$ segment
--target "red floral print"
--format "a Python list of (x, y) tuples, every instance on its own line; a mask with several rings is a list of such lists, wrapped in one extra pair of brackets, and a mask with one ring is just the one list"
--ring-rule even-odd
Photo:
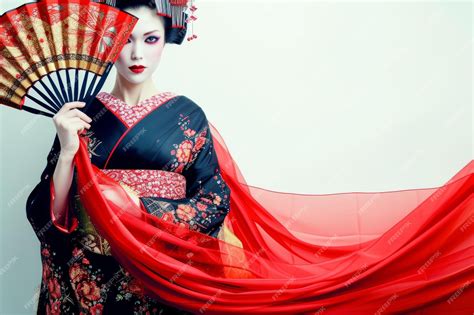
[(177, 209), (176, 210), (177, 216), (182, 220), (188, 221), (194, 218), (196, 213), (196, 210), (192, 207), (190, 205), (184, 204), (179, 204)]
[(99, 288), (94, 281), (83, 281), (78, 284), (76, 292), (77, 290), (78, 296), (79, 294), (80, 302), (84, 308), (89, 308), (93, 301), (97, 301), (101, 298), (100, 294), (100, 290)]
[(90, 314), (94, 315), (98, 315), (102, 314), (103, 310), (103, 305), (101, 304), (97, 304), (93, 306), (90, 309)]
[(198, 209), (198, 210), (203, 211), (205, 211), (208, 207), (208, 206), (200, 202), (197, 202), (196, 205)]
[(184, 134), (186, 137), (190, 137), (194, 136), (195, 132), (196, 134), (196, 131), (188, 128), (188, 130), (187, 128), (184, 132)]
[(202, 148), (206, 141), (206, 138), (201, 136), (197, 138), (195, 144), (194, 149), (193, 147), (193, 152), (199, 151)]
[(188, 162), (191, 155), (191, 151), (193, 147), (193, 142), (189, 140), (184, 140), (179, 146), (179, 147), (176, 153), (176, 156), (179, 162), (184, 163)]
[(56, 252), (51, 250), (49, 244), (44, 243), (41, 250), (42, 268), (42, 283), (41, 292), (46, 294), (44, 296), (46, 314), (56, 315), (57, 314), (66, 314), (71, 313), (71, 303), (70, 305), (71, 300), (65, 292), (67, 285), (62, 278), (62, 273), (56, 266), (52, 258), (56, 256)]
[(46, 313), (49, 315), (57, 315), (61, 314), (61, 312), (60, 308), (61, 304), (59, 301), (54, 301), (56, 302), (51, 303), (51, 305), (48, 304), (46, 308)]
[(50, 297), (54, 299), (58, 299), (61, 295), (60, 286), (58, 280), (55, 278), (51, 278), (53, 279), (49, 279), (48, 284), (48, 288), (50, 295)]
[(43, 281), (48, 281), (48, 280), (51, 276), (52, 273), (51, 270), (50, 266), (47, 263), (43, 262), (42, 275)]
[(84, 279), (86, 279), (88, 275), (87, 271), (82, 268), (77, 264), (75, 264), (70, 268), (69, 273), (71, 280), (75, 283), (77, 283)]

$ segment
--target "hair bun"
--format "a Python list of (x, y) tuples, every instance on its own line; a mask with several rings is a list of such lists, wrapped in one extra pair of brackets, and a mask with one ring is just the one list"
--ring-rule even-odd
[[(189, 0), (132, 0), (134, 1), (126, 0), (92, 0), (95, 2), (99, 2), (108, 4), (122, 10), (133, 8), (145, 7), (156, 10), (157, 14), (162, 17), (165, 22), (164, 29), (165, 27), (165, 42), (171, 44), (181, 44), (186, 36), (188, 25), (187, 21), (188, 19), (188, 14), (184, 11), (186, 11)], [(194, 4), (192, 7), (193, 11), (196, 10)], [(180, 7), (182, 10), (176, 10), (176, 7)]]

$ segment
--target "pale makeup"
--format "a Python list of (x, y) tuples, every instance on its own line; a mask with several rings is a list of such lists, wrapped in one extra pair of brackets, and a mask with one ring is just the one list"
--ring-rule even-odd
[[(156, 10), (144, 7), (140, 7), (135, 9), (126, 9), (126, 11), (134, 15), (139, 19), (132, 32), (127, 42), (123, 48), (115, 64), (118, 73), (129, 82), (133, 84), (140, 84), (148, 80), (152, 75), (159, 65), (165, 44), (164, 32), (164, 26), (162, 18), (156, 14)], [(139, 65), (146, 67), (139, 73), (133, 71), (128, 67)]]

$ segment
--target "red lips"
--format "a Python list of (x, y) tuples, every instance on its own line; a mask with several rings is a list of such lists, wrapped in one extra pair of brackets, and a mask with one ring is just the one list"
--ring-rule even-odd
[(143, 72), (146, 67), (142, 65), (134, 65), (128, 68), (130, 69), (130, 70), (135, 73), (139, 73)]

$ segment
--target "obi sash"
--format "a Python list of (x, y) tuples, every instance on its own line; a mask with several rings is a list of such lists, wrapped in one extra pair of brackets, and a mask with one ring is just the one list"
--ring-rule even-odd
[[(149, 169), (101, 169), (101, 172), (116, 180), (124, 189), (130, 195), (136, 197), (160, 197), (174, 200), (184, 198), (186, 190), (186, 180), (184, 176), (178, 173), (168, 171)], [(111, 256), (110, 246), (106, 239), (100, 236), (90, 219), (80, 199), (79, 192), (75, 191), (74, 197), (73, 208), (79, 220), (79, 225), (76, 233), (73, 239), (78, 242), (85, 248), (90, 251), (99, 254)], [(147, 210), (142, 206), (143, 211)]]

